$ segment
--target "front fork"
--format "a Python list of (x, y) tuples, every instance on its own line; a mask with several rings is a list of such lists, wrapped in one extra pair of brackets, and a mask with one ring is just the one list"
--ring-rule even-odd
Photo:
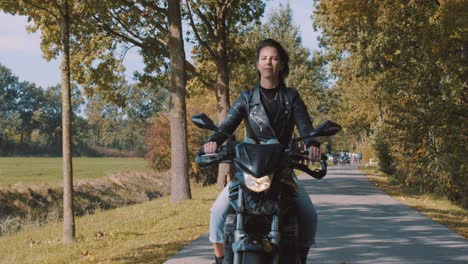
[[(243, 220), (244, 202), (243, 191), (241, 187), (239, 187), (238, 194), (237, 206), (236, 219), (236, 228), (234, 232), (234, 240), (235, 242), (239, 241), (246, 236), (243, 225)], [(242, 258), (241, 253), (238, 251), (233, 251), (234, 255), (233, 262), (235, 264), (241, 264)]]
[[(271, 238), (271, 242), (279, 247), (280, 241), (279, 221), (279, 217), (277, 215), (273, 215), (272, 223), (271, 226), (271, 230), (269, 234)], [(275, 264), (279, 264), (279, 255), (280, 254), (276, 253), (273, 258), (272, 263)]]
[[(238, 194), (236, 218), (236, 228), (234, 231), (234, 241), (237, 242), (242, 240), (246, 235), (244, 228), (244, 196), (243, 191), (241, 187), (239, 187)], [(278, 215), (273, 215), (272, 217), (271, 230), (269, 234), (272, 243), (278, 246), (280, 242), (279, 219)], [(235, 250), (234, 252), (233, 263), (236, 264), (242, 264), (242, 252)], [(279, 264), (279, 254), (275, 254), (275, 255), (272, 261), (273, 264)]]

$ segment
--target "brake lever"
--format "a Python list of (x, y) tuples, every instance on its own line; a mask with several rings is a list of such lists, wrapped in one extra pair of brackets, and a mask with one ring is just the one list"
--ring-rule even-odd
[(304, 172), (312, 177), (317, 179), (321, 179), (325, 177), (327, 172), (326, 171), (326, 170), (319, 169), (311, 170), (307, 165), (303, 164), (296, 164), (295, 163), (294, 168)]
[(319, 179), (321, 179), (325, 177), (327, 173), (327, 166), (328, 166), (326, 162), (326, 155), (322, 154), (320, 162), (321, 165), (321, 169), (319, 169), (311, 170), (307, 165), (303, 164), (294, 164), (294, 168), (295, 168), (306, 173), (314, 178)]

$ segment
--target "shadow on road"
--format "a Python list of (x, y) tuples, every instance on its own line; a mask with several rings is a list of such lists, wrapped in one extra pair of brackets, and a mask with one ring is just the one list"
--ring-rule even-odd
[[(359, 264), (382, 263), (415, 264), (438, 263), (444, 264), (461, 263), (468, 263), (468, 244), (467, 240), (443, 226), (432, 221), (415, 210), (401, 204), (376, 188), (358, 171), (356, 166), (350, 165), (330, 167), (328, 176), (320, 181), (307, 176), (300, 175), (301, 182), (315, 204), (319, 219), (316, 247), (309, 252), (308, 263), (321, 264), (334, 263)], [(188, 263), (193, 264), (210, 263), (212, 259), (212, 250), (208, 238), (208, 234), (205, 234), (169, 260), (166, 264), (175, 264)]]
[(376, 188), (355, 168), (343, 167), (333, 167), (326, 178), (321, 181), (301, 177), (304, 188), (310, 193), (318, 214), (319, 222), (316, 247), (311, 250), (309, 257), (313, 263), (338, 263), (342, 262), (351, 263), (468, 263), (468, 243), (465, 239), (441, 225), (429, 219), (418, 212), (399, 203)]

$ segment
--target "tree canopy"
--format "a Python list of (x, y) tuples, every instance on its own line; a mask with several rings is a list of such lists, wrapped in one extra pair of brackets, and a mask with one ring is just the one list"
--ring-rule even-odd
[(466, 116), (463, 112), (467, 104), (466, 74), (468, 29), (466, 21), (467, 1), (335, 1), (330, 1), (316, 1), (315, 26), (322, 31), (321, 44), (327, 51), (331, 70), (337, 81), (334, 87), (340, 97), (338, 112), (342, 112), (339, 121), (356, 135), (373, 140), (383, 170), (394, 174), (405, 183), (421, 191), (434, 192), (459, 202), (467, 206), (468, 181), (465, 167), (466, 155), (459, 142), (466, 142), (467, 128)]

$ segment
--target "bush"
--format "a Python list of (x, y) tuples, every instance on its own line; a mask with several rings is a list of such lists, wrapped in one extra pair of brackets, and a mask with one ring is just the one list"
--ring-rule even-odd
[(151, 167), (157, 171), (163, 171), (167, 170), (171, 168), (171, 154), (170, 131), (170, 127), (169, 120), (165, 114), (161, 114), (154, 118), (153, 119), (152, 124), (146, 133), (146, 144), (148, 147), (148, 151), (144, 157), (149, 161)]
[(379, 131), (375, 139), (374, 148), (376, 154), (379, 161), (379, 166), (381, 171), (388, 174), (393, 174), (395, 171), (394, 163), (394, 159), (390, 151), (390, 144), (381, 131)]

